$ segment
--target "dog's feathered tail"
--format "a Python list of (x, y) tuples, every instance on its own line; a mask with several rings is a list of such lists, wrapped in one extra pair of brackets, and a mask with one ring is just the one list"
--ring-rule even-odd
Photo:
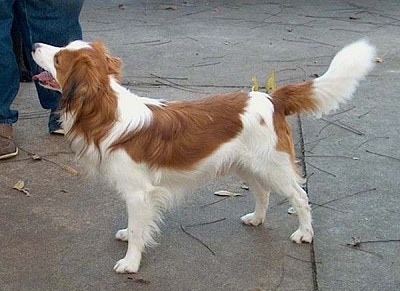
[(374, 66), (375, 48), (365, 40), (360, 40), (345, 47), (337, 53), (326, 72), (322, 76), (310, 81), (298, 84), (285, 86), (277, 89), (271, 94), (276, 110), (283, 110), (285, 115), (290, 115), (298, 113), (303, 113), (309, 115), (315, 115), (319, 116), (337, 108), (339, 104), (344, 102), (351, 98), (360, 80), (364, 78)]

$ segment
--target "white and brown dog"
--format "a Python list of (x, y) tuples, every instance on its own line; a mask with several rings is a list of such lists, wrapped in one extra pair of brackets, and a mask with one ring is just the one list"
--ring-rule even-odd
[(61, 48), (39, 43), (34, 45), (32, 55), (37, 64), (47, 71), (34, 77), (43, 85), (62, 92), (63, 125), (72, 149), (90, 170), (96, 170), (106, 176), (126, 200), (128, 215), (128, 226), (116, 232), (116, 238), (128, 242), (128, 249), (125, 257), (116, 263), (114, 270), (119, 273), (138, 271), (144, 248), (154, 242), (153, 235), (157, 230), (163, 211), (186, 192), (203, 182), (225, 174), (237, 174), (248, 183), (255, 196), (255, 211), (241, 217), (244, 224), (256, 226), (264, 222), (271, 192), (275, 192), (287, 198), (298, 213), (299, 227), (290, 237), (295, 243), (312, 242), (313, 232), (307, 195), (299, 185), (302, 181), (295, 164), (294, 146), (289, 125), (286, 121), (286, 116), (299, 113), (318, 115), (329, 112), (351, 97), (359, 82), (373, 68), (375, 50), (367, 41), (361, 40), (342, 49), (334, 58), (326, 74), (314, 80), (280, 88), (269, 95), (261, 92), (238, 92), (215, 96), (192, 102), (168, 102), (137, 96), (120, 85), (120, 61), (112, 57), (101, 42), (88, 43), (81, 41), (75, 41)]

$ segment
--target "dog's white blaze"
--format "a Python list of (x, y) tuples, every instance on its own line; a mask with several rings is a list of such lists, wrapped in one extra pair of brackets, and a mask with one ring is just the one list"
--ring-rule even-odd
[(55, 54), (61, 50), (61, 48), (56, 47), (41, 43), (39, 43), (38, 42), (36, 50), (32, 52), (32, 56), (35, 62), (42, 68), (47, 71), (57, 80), (56, 75), (57, 75), (55, 66), (54, 65), (54, 58)]
[(85, 42), (81, 40), (78, 40), (71, 42), (63, 49), (74, 50), (78, 50), (86, 48), (91, 49), (93, 49), (92, 48), (89, 43)]

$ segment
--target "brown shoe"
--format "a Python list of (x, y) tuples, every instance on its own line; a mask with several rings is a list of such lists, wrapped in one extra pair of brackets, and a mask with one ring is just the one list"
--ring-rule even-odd
[(13, 140), (13, 133), (12, 126), (8, 124), (0, 124), (0, 160), (1, 160), (13, 157), (17, 155), (18, 153), (18, 149), (15, 144)]

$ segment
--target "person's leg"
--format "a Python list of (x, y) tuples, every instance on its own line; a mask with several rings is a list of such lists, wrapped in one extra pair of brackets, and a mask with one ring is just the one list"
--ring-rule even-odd
[[(19, 68), (20, 78), (20, 82), (32, 82), (32, 78), (31, 73), (29, 62), (27, 58), (27, 53), (31, 54), (30, 53), (30, 51), (26, 52), (25, 48), (23, 45), (21, 37), (20, 32), (14, 24), (11, 31), (11, 35), (13, 40), (13, 48), (17, 63)], [(16, 21), (15, 18), (14, 21)]]
[(16, 122), (18, 118), (18, 112), (11, 109), (11, 105), (17, 94), (19, 89), (19, 71), (13, 50), (13, 45), (11, 35), (11, 30), (13, 19), (13, 0), (0, 0), (0, 81), (0, 159), (8, 158), (17, 155), (18, 150), (13, 141), (13, 134), (11, 124)]
[[(75, 0), (71, 1), (57, 0), (38, 1), (32, 0), (21, 0), (16, 2), (16, 17), (18, 17), (18, 23), (26, 50), (30, 52), (33, 43), (40, 42), (56, 46), (63, 46), (74, 40), (82, 39), (82, 31), (79, 22), (79, 16), (83, 4), (83, 0)], [(40, 102), (43, 108), (52, 110), (49, 121), (49, 132), (55, 132), (59, 127), (57, 110), (61, 96), (59, 92), (54, 91), (43, 88), (36, 82), (35, 82)], [(40, 69), (35, 63), (29, 53), (29, 60), (33, 75), (39, 73)]]

